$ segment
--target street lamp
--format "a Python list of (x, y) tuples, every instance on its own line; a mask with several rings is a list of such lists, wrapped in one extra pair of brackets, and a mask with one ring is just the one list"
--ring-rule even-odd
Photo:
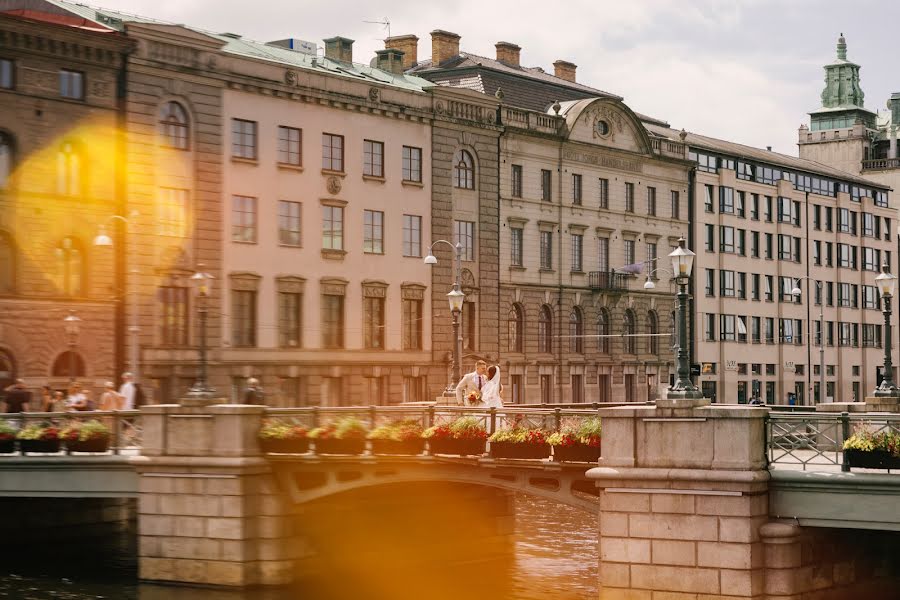
[(216, 398), (217, 391), (208, 384), (207, 369), (207, 339), (206, 332), (208, 308), (207, 301), (211, 291), (214, 277), (210, 274), (202, 271), (202, 265), (198, 265), (198, 271), (191, 276), (191, 281), (197, 290), (199, 323), (199, 361), (196, 381), (185, 396), (203, 404)]
[[(455, 252), (455, 277), (452, 290), (447, 295), (451, 310), (454, 342), (453, 353), (453, 372), (454, 382), (458, 382), (461, 378), (462, 334), (460, 324), (460, 317), (465, 298), (465, 294), (460, 290), (462, 245), (458, 241), (455, 245), (445, 240), (436, 240), (429, 248), (429, 253), (424, 259), (424, 264), (435, 265), (439, 262), (432, 252), (434, 246), (442, 243), (451, 246)], [(454, 386), (451, 382), (447, 388), (448, 393)]]
[(802, 276), (797, 278), (795, 287), (791, 290), (791, 294), (795, 297), (799, 297), (802, 292), (799, 286), (801, 280), (813, 281), (816, 285), (818, 296), (820, 301), (819, 324), (819, 343), (820, 365), (820, 391), (819, 398), (822, 403), (826, 397), (826, 384), (825, 377), (826, 373), (825, 369), (824, 322), (823, 309), (824, 311), (824, 303), (822, 287), (823, 283), (808, 276)]
[[(134, 377), (134, 381), (138, 381), (140, 377), (139, 372), (139, 331), (137, 275), (139, 271), (135, 268), (128, 271), (132, 281), (128, 286), (131, 296), (131, 324), (128, 329), (129, 335), (129, 369)], [(111, 247), (115, 244), (107, 232), (107, 225), (114, 220), (120, 220), (125, 225), (125, 235), (128, 235), (129, 229), (139, 214), (136, 210), (130, 214), (131, 220), (119, 215), (110, 216), (98, 229), (98, 234), (93, 241), (94, 246), (101, 247)]]
[(69, 369), (70, 381), (74, 381), (76, 375), (75, 352), (80, 332), (80, 325), (82, 321), (75, 313), (74, 311), (70, 311), (69, 315), (64, 318), (64, 329), (67, 336), (69, 348)]
[(676, 356), (677, 368), (677, 378), (673, 386), (667, 390), (666, 402), (663, 406), (685, 407), (698, 406), (708, 403), (700, 391), (693, 383), (690, 378), (690, 360), (688, 351), (687, 328), (687, 304), (689, 297), (687, 288), (689, 283), (695, 254), (685, 247), (685, 238), (680, 238), (676, 249), (669, 254), (672, 264), (672, 269), (676, 282), (679, 286), (679, 291), (677, 295), (679, 307), (678, 347)]
[(897, 277), (890, 273), (890, 266), (885, 262), (881, 268), (881, 273), (874, 279), (882, 297), (882, 305), (884, 317), (884, 347), (885, 351), (882, 382), (874, 391), (874, 397), (900, 397), (900, 392), (893, 380), (891, 353), (891, 328), (890, 324), (891, 308), (891, 299), (894, 293)]

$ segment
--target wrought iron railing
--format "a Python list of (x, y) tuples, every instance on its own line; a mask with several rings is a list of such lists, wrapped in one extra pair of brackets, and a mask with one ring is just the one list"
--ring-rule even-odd
[(596, 290), (624, 291), (627, 290), (629, 275), (624, 273), (619, 273), (615, 271), (591, 271), (589, 275), (588, 283), (590, 288)]
[[(139, 410), (124, 410), (120, 411), (90, 411), (15, 413), (2, 415), (2, 419), (6, 420), (17, 430), (31, 424), (38, 424), (62, 429), (72, 422), (98, 421), (106, 426), (109, 430), (109, 444), (105, 454), (138, 453), (142, 442), (142, 430)], [(60, 453), (66, 453), (70, 452), (63, 443), (60, 448)]]
[(884, 431), (900, 433), (900, 415), (881, 413), (819, 413), (811, 412), (775, 413), (768, 414), (766, 425), (767, 458), (770, 468), (780, 467), (805, 470), (838, 467), (843, 471), (849, 471), (850, 467), (844, 461), (843, 447), (846, 440), (859, 430), (866, 429), (874, 434)]

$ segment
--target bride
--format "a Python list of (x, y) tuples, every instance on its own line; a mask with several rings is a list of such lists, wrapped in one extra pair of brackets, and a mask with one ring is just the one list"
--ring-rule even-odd
[(502, 394), (503, 387), (500, 381), (500, 370), (498, 366), (491, 365), (487, 371), (488, 381), (482, 388), (482, 405), (486, 408), (503, 408)]

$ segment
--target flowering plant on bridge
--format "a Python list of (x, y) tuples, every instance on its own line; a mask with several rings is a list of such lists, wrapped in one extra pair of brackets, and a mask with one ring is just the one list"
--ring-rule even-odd
[(366, 436), (368, 431), (365, 425), (356, 417), (345, 417), (335, 422), (311, 430), (307, 436), (315, 441), (316, 452), (322, 454), (360, 454), (365, 450)]
[(58, 452), (60, 447), (59, 428), (51, 425), (45, 426), (38, 423), (32, 423), (19, 430), (16, 436), (19, 441), (21, 452), (26, 453), (30, 452), (51, 453)]
[(536, 428), (532, 429), (516, 426), (506, 428), (502, 428), (494, 432), (489, 439), (491, 456), (495, 458), (507, 458), (540, 459), (550, 457), (550, 447), (547, 441), (547, 434), (544, 430)]
[(307, 428), (301, 425), (276, 419), (263, 421), (258, 435), (261, 449), (265, 452), (276, 453), (305, 453), (309, 450), (308, 432)]
[(436, 425), (428, 428), (422, 434), (428, 440), (432, 454), (478, 455), (484, 453), (485, 445), (488, 435), (482, 420), (474, 417), (461, 417), (449, 424)]
[(869, 428), (864, 426), (856, 431), (853, 435), (844, 442), (844, 459), (849, 466), (853, 467), (891, 469), (900, 469), (900, 433), (893, 431), (880, 431), (874, 434)]
[(421, 454), (424, 450), (425, 441), (423, 428), (420, 422), (413, 419), (391, 422), (377, 427), (370, 432), (367, 437), (370, 440), (373, 454), (386, 454), (390, 455), (405, 454)]
[(601, 444), (601, 423), (599, 417), (592, 417), (581, 422), (577, 428), (570, 427), (549, 435), (548, 442), (553, 447), (554, 459), (561, 462), (595, 462), (600, 458)]
[(71, 421), (61, 430), (59, 436), (61, 440), (65, 442), (67, 450), (75, 452), (104, 452), (108, 450), (110, 438), (110, 429), (100, 421), (91, 420), (89, 421)]
[(15, 439), (17, 431), (8, 421), (4, 420), (0, 420), (0, 441), (12, 440)]

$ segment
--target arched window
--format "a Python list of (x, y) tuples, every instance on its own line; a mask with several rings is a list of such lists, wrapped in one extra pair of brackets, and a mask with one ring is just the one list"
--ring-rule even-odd
[(0, 133), (0, 189), (6, 188), (12, 171), (14, 155), (14, 148), (12, 138), (8, 135), (4, 133)]
[(68, 377), (72, 378), (79, 377), (84, 377), (86, 373), (84, 360), (78, 352), (71, 351), (67, 351), (60, 354), (53, 363), (51, 375), (55, 377)]
[(575, 306), (570, 314), (569, 321), (569, 344), (570, 352), (584, 354), (584, 323), (583, 314), (580, 307)]
[(454, 187), (466, 189), (474, 189), (475, 172), (473, 159), (470, 153), (465, 150), (458, 150), (454, 157)]
[(520, 353), (523, 352), (524, 312), (521, 306), (517, 303), (512, 305), (508, 315), (508, 351)]
[(15, 252), (15, 248), (12, 237), (4, 232), (0, 231), (0, 294), (13, 292), (15, 289), (15, 278), (16, 274), (15, 270), (16, 266), (15, 261), (16, 257)]
[(538, 351), (542, 353), (552, 353), (552, 313), (551, 308), (547, 305), (543, 305), (540, 310), (539, 317), (538, 340)]
[(70, 141), (66, 141), (60, 147), (57, 159), (57, 192), (61, 195), (80, 195), (82, 192), (82, 159), (80, 150), (76, 144)]
[(659, 329), (658, 324), (658, 319), (657, 314), (653, 311), (649, 311), (647, 317), (649, 339), (648, 346), (650, 354), (655, 355), (659, 354), (659, 347), (657, 334)]
[(609, 312), (605, 308), (601, 308), (598, 316), (597, 323), (598, 346), (598, 350), (600, 353), (609, 354), (609, 344), (610, 324)]
[(161, 108), (159, 118), (159, 131), (163, 145), (172, 148), (187, 150), (189, 146), (189, 123), (187, 113), (183, 107), (177, 102), (171, 101), (164, 104)]
[(56, 248), (58, 287), (64, 295), (74, 296), (83, 295), (83, 291), (85, 264), (83, 252), (80, 242), (72, 237), (65, 237)]
[(630, 309), (625, 312), (623, 325), (624, 343), (624, 352), (630, 354), (636, 354), (636, 338), (634, 337), (636, 332), (636, 321), (634, 313)]

